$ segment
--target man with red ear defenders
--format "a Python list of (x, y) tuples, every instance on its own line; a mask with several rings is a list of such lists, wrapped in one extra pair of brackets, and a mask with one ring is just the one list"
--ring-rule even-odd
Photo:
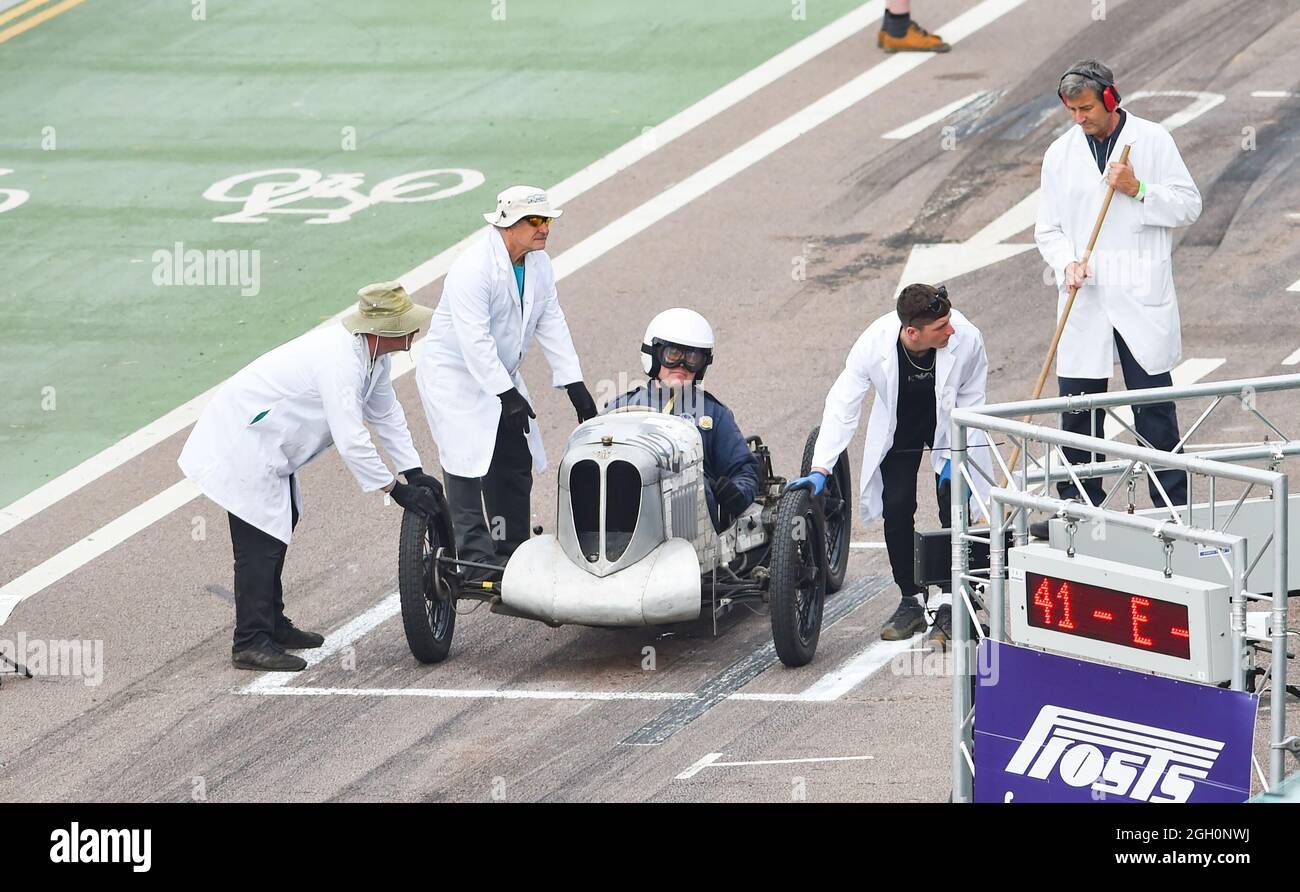
[[(1079, 289), (1056, 355), (1061, 396), (1106, 392), (1116, 359), (1120, 362), (1128, 390), (1171, 385), (1171, 370), (1181, 356), (1180, 319), (1172, 273), (1171, 254), (1173, 228), (1192, 224), (1200, 215), (1202, 200), (1170, 134), (1160, 125), (1125, 111), (1111, 69), (1091, 58), (1072, 65), (1059, 80), (1056, 93), (1076, 124), (1052, 143), (1044, 156), (1035, 237), (1042, 257), (1056, 275), (1059, 317), (1072, 286)], [(1136, 431), (1156, 449), (1172, 450), (1180, 440), (1174, 403), (1141, 406), (1136, 413)], [(1101, 413), (1097, 413), (1094, 428), (1086, 413), (1063, 414), (1061, 428), (1076, 433), (1102, 435)], [(1172, 504), (1186, 501), (1185, 474), (1170, 470), (1156, 475)], [(1116, 190), (1086, 269), (1080, 262), (1108, 188)], [(1096, 505), (1105, 497), (1100, 479), (1084, 481), (1085, 494)], [(1071, 481), (1057, 486), (1062, 498), (1083, 497)], [(1087, 452), (1066, 448), (1066, 456), (1075, 463), (1090, 460)], [(1164, 503), (1154, 482), (1149, 488), (1154, 504)], [(1131, 146), (1127, 162), (1119, 163), (1125, 145)]]

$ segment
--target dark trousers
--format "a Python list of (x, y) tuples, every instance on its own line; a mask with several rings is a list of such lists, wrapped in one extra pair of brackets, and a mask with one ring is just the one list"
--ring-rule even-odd
[[(233, 648), (238, 650), (250, 647), (263, 647), (271, 644), (276, 628), (285, 624), (281, 577), (288, 545), (233, 514), (228, 514), (234, 558), (234, 594), (236, 614)], [(291, 527), (296, 527), (298, 512), (291, 499)]]
[[(1156, 449), (1170, 451), (1178, 444), (1179, 436), (1176, 408), (1173, 401), (1134, 407), (1135, 430)], [(1154, 375), (1146, 372), (1133, 356), (1117, 330), (1114, 335), (1126, 389), (1130, 390), (1169, 386), (1173, 383), (1170, 372)], [(1104, 410), (1094, 410), (1095, 433), (1086, 411), (1063, 413), (1061, 417), (1061, 430), (1086, 435), (1104, 436)], [(1108, 379), (1058, 377), (1060, 396), (1104, 393), (1108, 388)], [(1171, 469), (1157, 472), (1157, 477), (1175, 506), (1186, 501), (1187, 482), (1185, 472)], [(1102, 478), (1092, 478), (1082, 481), (1091, 503), (1097, 505), (1106, 497)], [(1062, 451), (1072, 464), (1094, 461), (1094, 455), (1084, 450), (1066, 448)], [(1064, 499), (1079, 498), (1078, 488), (1068, 480), (1057, 484), (1059, 496)], [(1164, 504), (1154, 484), (1149, 483), (1149, 492), (1153, 504), (1159, 506)], [(1095, 454), (1095, 461), (1105, 461), (1104, 454)]]
[[(526, 437), (517, 431), (506, 431), (498, 426), (492, 461), (486, 476), (474, 479), (445, 473), (445, 489), (452, 519), (458, 557), (462, 560), (503, 565), (516, 548), (529, 537), (532, 460)], [(468, 573), (469, 578), (482, 574)]]
[[(917, 482), (922, 448), (898, 448), (887, 453), (881, 464), (884, 535), (889, 559), (894, 578), (904, 597), (924, 594), (924, 590), (915, 583), (914, 554), (914, 517), (917, 507)], [(948, 529), (951, 524), (951, 505), (947, 480), (940, 486), (939, 476), (935, 474), (936, 494), (941, 526)]]

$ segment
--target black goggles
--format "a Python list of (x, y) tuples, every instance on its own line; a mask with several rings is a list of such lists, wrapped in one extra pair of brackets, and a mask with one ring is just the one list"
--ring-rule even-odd
[(924, 315), (929, 315), (940, 319), (951, 310), (951, 303), (945, 285), (940, 285), (936, 290), (936, 294), (931, 297), (927, 305), (916, 312), (908, 321), (909, 326), (916, 319)]
[(697, 373), (703, 370), (709, 363), (711, 359), (711, 351), (705, 349), (664, 342), (660, 342), (656, 347), (659, 363), (662, 367), (671, 369), (680, 367), (684, 367), (689, 371)]

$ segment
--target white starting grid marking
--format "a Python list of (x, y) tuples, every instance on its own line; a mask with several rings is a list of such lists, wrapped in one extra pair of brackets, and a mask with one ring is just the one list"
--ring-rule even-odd
[[(1300, 349), (1297, 349), (1282, 361), (1282, 365), (1290, 366), (1300, 364)], [(1296, 284), (1300, 285), (1300, 281)]]
[(1257, 91), (1253, 91), (1250, 95), (1255, 98), (1290, 98), (1300, 96), (1300, 93), (1272, 90), (1261, 90)]
[[(410, 697), (440, 699), (590, 701), (683, 701), (701, 699), (695, 692), (539, 690), (523, 689), (389, 688), (360, 688), (291, 686), (295, 673), (267, 672), (235, 693), (282, 696)], [(862, 683), (896, 656), (912, 647), (919, 636), (898, 642), (876, 641), (800, 693), (731, 693), (725, 699), (734, 701), (823, 703), (836, 700)], [(382, 624), (400, 613), (400, 593), (393, 592), (362, 614), (328, 635), (322, 646), (302, 653), (309, 669), (336, 655)]]
[(709, 753), (674, 778), (678, 780), (687, 780), (694, 776), (704, 769), (712, 767), (731, 767), (837, 762), (870, 760), (875, 758), (871, 755), (819, 757), (725, 762), (718, 761), (725, 753)]
[[(588, 264), (665, 217), (935, 57), (932, 53), (893, 55), (754, 138), (617, 219), (554, 259), (557, 281)], [(884, 5), (873, 0), (681, 113), (553, 188), (552, 193), (558, 204), (584, 192), (675, 138), (725, 110), (772, 81), (876, 21)], [(193, 422), (216, 388), (212, 389), (0, 511), (0, 535)], [(31, 570), (0, 588), (0, 625), (17, 604), (107, 551), (72, 547), (51, 560), (59, 562), (42, 576)], [(985, 0), (941, 27), (949, 44), (955, 44), (1023, 4), (1027, 0)], [(479, 236), (476, 232), (399, 279), (414, 297), (444, 274), (460, 251)], [(150, 509), (159, 496), (128, 511), (89, 538), (100, 536), (111, 526), (118, 532), (117, 544), (163, 517)], [(414, 368), (410, 355), (399, 355), (391, 365), (394, 380)]]

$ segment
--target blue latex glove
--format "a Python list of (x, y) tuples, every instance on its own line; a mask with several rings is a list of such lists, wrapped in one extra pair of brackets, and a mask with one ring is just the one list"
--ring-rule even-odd
[(809, 490), (813, 496), (822, 494), (828, 476), (818, 471), (813, 471), (808, 476), (802, 477), (788, 483), (784, 491), (788, 491), (801, 488)]
[(939, 478), (940, 484), (951, 481), (951, 460), (947, 460), (940, 471)]

